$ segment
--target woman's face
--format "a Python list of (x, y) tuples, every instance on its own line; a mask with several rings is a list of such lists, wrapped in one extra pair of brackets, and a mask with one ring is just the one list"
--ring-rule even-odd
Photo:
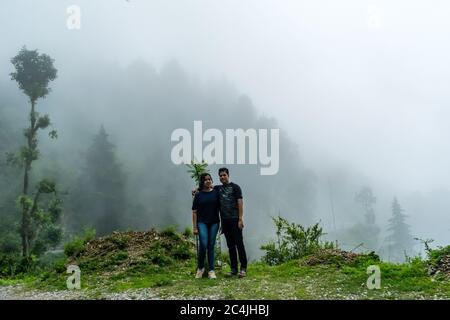
[(207, 175), (206, 177), (205, 175), (204, 182), (204, 187), (208, 189), (209, 188), (212, 186), (212, 180), (211, 176)]

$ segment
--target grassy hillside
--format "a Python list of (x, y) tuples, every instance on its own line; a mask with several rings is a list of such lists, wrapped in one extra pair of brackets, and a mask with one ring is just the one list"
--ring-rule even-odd
[[(335, 249), (321, 249), (312, 254), (277, 265), (270, 265), (264, 262), (250, 262), (248, 276), (242, 279), (225, 277), (228, 270), (227, 255), (222, 255), (223, 265), (217, 269), (218, 278), (214, 280), (206, 279), (193, 279), (196, 267), (195, 258), (195, 243), (188, 231), (181, 235), (171, 228), (161, 232), (153, 230), (146, 232), (118, 232), (106, 237), (90, 240), (90, 236), (76, 238), (66, 246), (66, 254), (39, 271), (13, 278), (4, 278), (0, 280), (0, 285), (4, 286), (21, 284), (20, 290), (34, 290), (35, 292), (66, 291), (67, 265), (76, 264), (81, 268), (81, 289), (72, 298), (80, 298), (107, 299), (125, 293), (133, 293), (130, 298), (150, 298), (173, 299), (424, 299), (450, 299), (450, 281), (445, 272), (436, 272), (449, 256), (446, 250), (442, 256), (435, 255), (434, 260), (424, 261), (418, 258), (412, 260), (404, 264), (395, 264), (383, 262), (374, 254), (355, 254)], [(368, 278), (367, 269), (368, 265), (379, 265), (381, 272), (381, 289), (368, 290), (366, 283)]]

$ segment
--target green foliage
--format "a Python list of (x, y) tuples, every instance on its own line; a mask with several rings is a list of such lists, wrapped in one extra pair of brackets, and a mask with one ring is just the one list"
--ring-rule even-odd
[(333, 243), (326, 242), (321, 244), (320, 239), (324, 234), (322, 229), (317, 223), (311, 227), (305, 228), (299, 224), (289, 222), (285, 219), (279, 216), (277, 217), (271, 217), (276, 227), (277, 242), (270, 242), (260, 248), (266, 252), (262, 260), (271, 265), (281, 264), (281, 263), (295, 259), (301, 258), (315, 252), (319, 249), (324, 247), (331, 248), (333, 247)]
[(187, 238), (191, 238), (193, 235), (193, 233), (192, 228), (188, 227), (186, 227), (183, 232), (182, 235)]
[(56, 187), (55, 183), (46, 179), (40, 181), (37, 187), (39, 193), (45, 194), (54, 193), (56, 192)]
[[(19, 230), (22, 240), (22, 253), (26, 261), (32, 260), (31, 255), (41, 255), (50, 247), (55, 246), (61, 239), (62, 231), (57, 225), (62, 211), (61, 202), (57, 195), (55, 184), (45, 179), (39, 182), (34, 196), (30, 197), (28, 188), (32, 164), (39, 156), (37, 131), (47, 128), (50, 124), (50, 119), (48, 115), (40, 116), (35, 110), (37, 99), (45, 98), (50, 91), (49, 83), (56, 79), (57, 71), (53, 64), (54, 60), (44, 54), (39, 54), (37, 50), (28, 50), (24, 46), (11, 61), (16, 71), (11, 74), (11, 79), (16, 81), (23, 92), (28, 96), (31, 106), (29, 116), (30, 126), (24, 130), (27, 145), (20, 148), (20, 155), (8, 154), (7, 159), (8, 163), (17, 166), (23, 166), (25, 169), (22, 195), (19, 196), (18, 201), (22, 216)], [(40, 202), (43, 195), (55, 194), (53, 200), (44, 200), (44, 205)]]
[(116, 245), (120, 250), (123, 250), (127, 248), (128, 244), (128, 239), (125, 237), (110, 237), (110, 241)]
[(116, 253), (112, 260), (115, 264), (118, 264), (122, 262), (128, 258), (128, 253), (125, 251), (120, 251)]
[(192, 249), (191, 245), (187, 242), (181, 242), (177, 243), (172, 247), (171, 252), (172, 257), (176, 259), (177, 260), (186, 260), (192, 257)]
[(0, 277), (14, 276), (16, 274), (20, 271), (22, 258), (19, 254), (15, 253), (8, 253), (0, 252)]
[(167, 253), (167, 248), (165, 248), (161, 242), (156, 242), (152, 244), (150, 248), (144, 255), (149, 261), (151, 263), (162, 267), (174, 264), (174, 261), (171, 256)]
[(176, 241), (176, 240), (180, 240), (181, 238), (177, 231), (176, 226), (169, 226), (165, 228), (160, 232), (161, 236), (167, 237)]
[(209, 173), (208, 165), (203, 159), (201, 163), (198, 163), (193, 160), (192, 159), (191, 164), (190, 164), (185, 165), (188, 167), (188, 173), (190, 173), (192, 179), (195, 181), (196, 185), (198, 185), (200, 180), (200, 176), (204, 173)]
[(95, 229), (85, 229), (83, 233), (83, 234), (75, 236), (73, 238), (70, 242), (66, 243), (64, 247), (64, 253), (65, 253), (67, 257), (76, 257), (80, 255), (84, 250), (85, 246), (87, 243), (95, 238), (96, 233)]
[(35, 101), (40, 98), (44, 98), (51, 90), (48, 86), (50, 81), (56, 80), (57, 75), (57, 71), (53, 64), (54, 60), (45, 54), (39, 54), (37, 50), (27, 50), (25, 45), (13, 59), (12, 57), (11, 62), (14, 66), (16, 71), (10, 74), (12, 80), (15, 80), (18, 84), (20, 89), (29, 97), (31, 101)]
[(386, 240), (388, 244), (390, 260), (397, 262), (401, 262), (405, 261), (405, 256), (412, 253), (413, 247), (413, 238), (410, 232), (410, 226), (406, 222), (406, 215), (402, 213), (404, 211), (396, 198), (394, 198), (392, 204), (392, 216), (389, 220), (388, 230), (389, 234)]
[[(444, 247), (440, 246), (436, 249), (430, 249), (427, 254), (428, 256), (428, 261), (427, 261), (430, 268), (431, 273), (433, 274), (440, 270), (442, 265), (445, 264), (444, 258), (445, 259), (450, 262), (450, 245)], [(448, 270), (448, 265), (447, 268)]]
[(27, 219), (28, 240), (30, 247), (30, 253), (34, 254), (38, 256), (42, 254), (48, 249), (56, 246), (62, 240), (62, 228), (58, 224), (60, 218), (62, 213), (62, 201), (58, 196), (55, 183), (45, 179), (38, 183), (36, 187), (37, 191), (36, 195), (32, 197), (25, 195), (19, 196), (17, 201), (19, 208), (21, 208)]

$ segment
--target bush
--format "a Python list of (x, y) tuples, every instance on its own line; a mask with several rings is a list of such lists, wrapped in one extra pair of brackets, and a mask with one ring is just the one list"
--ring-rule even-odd
[(118, 251), (114, 256), (112, 260), (114, 264), (119, 264), (123, 262), (124, 260), (128, 259), (128, 253), (125, 251)]
[(94, 239), (96, 233), (95, 229), (86, 229), (82, 235), (73, 237), (73, 239), (69, 242), (65, 244), (64, 249), (64, 253), (65, 253), (67, 257), (76, 257), (81, 254), (84, 250), (86, 244), (90, 241)]
[(164, 237), (166, 237), (173, 240), (180, 240), (181, 238), (180, 234), (177, 231), (177, 230), (175, 226), (168, 226), (160, 232), (160, 235)]
[(439, 247), (436, 249), (428, 249), (428, 259), (427, 264), (428, 262), (429, 270), (430, 274), (435, 274), (439, 272), (445, 274), (450, 275), (450, 245), (445, 247)]
[(16, 274), (21, 271), (21, 263), (22, 257), (18, 254), (10, 253), (4, 254), (6, 253), (0, 253), (0, 276), (2, 277), (13, 276)]
[(113, 243), (119, 248), (117, 249), (123, 250), (127, 248), (128, 244), (128, 239), (125, 237), (114, 237), (114, 236), (109, 239), (112, 243)]
[(271, 265), (280, 264), (292, 260), (301, 258), (311, 254), (322, 248), (334, 248), (333, 243), (326, 242), (322, 243), (320, 242), (320, 238), (324, 235), (323, 230), (317, 223), (311, 227), (305, 228), (301, 224), (290, 223), (285, 219), (280, 216), (272, 219), (276, 226), (277, 242), (272, 241), (265, 245), (261, 246), (261, 249), (267, 252), (262, 259), (267, 263)]
[(184, 237), (189, 238), (193, 236), (193, 232), (191, 228), (188, 227), (187, 226), (182, 234)]
[(149, 261), (151, 263), (162, 267), (170, 265), (174, 262), (172, 258), (168, 255), (166, 250), (163, 245), (159, 242), (154, 242), (149, 249), (144, 255)]

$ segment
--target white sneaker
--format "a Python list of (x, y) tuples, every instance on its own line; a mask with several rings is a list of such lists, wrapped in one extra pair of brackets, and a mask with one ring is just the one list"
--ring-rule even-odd
[(209, 271), (208, 276), (209, 279), (216, 279), (217, 278), (215, 272), (213, 271)]
[(203, 277), (204, 269), (204, 268), (202, 269), (197, 269), (197, 272), (195, 276), (196, 279), (199, 279)]

